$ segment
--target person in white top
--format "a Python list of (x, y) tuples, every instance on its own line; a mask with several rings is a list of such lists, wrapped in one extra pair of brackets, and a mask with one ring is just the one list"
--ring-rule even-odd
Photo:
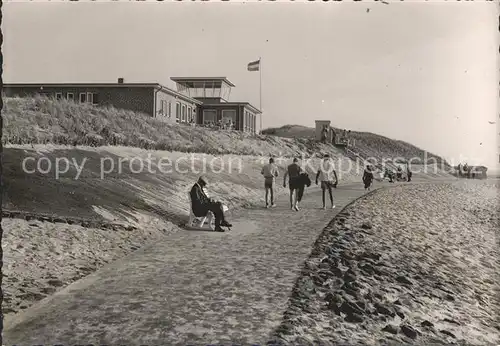
[[(274, 163), (274, 159), (270, 157), (269, 163), (262, 168), (261, 173), (264, 177), (265, 196), (266, 204), (266, 208), (275, 207), (274, 200), (274, 194), (275, 178), (278, 177), (279, 173), (278, 167)], [(270, 193), (270, 205), (268, 202), (269, 191)]]
[(333, 163), (328, 154), (326, 154), (321, 164), (316, 176), (316, 185), (318, 185), (318, 179), (321, 183), (322, 195), (323, 209), (326, 209), (326, 203), (325, 198), (326, 190), (328, 190), (331, 204), (331, 208), (334, 209), (335, 207), (333, 200), (333, 195), (332, 188), (336, 187), (338, 182), (337, 174), (334, 168)]

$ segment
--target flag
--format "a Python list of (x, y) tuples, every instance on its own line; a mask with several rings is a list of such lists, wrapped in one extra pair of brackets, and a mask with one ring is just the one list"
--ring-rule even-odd
[(251, 62), (250, 62), (247, 67), (247, 70), (250, 71), (259, 71), (260, 67), (260, 60), (255, 61)]

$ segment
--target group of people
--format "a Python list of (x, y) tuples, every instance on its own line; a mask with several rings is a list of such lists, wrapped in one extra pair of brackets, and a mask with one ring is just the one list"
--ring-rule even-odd
[[(223, 227), (233, 227), (225, 218), (223, 204), (209, 197), (205, 191), (208, 181), (206, 177), (202, 176), (198, 180), (193, 186), (190, 192), (193, 214), (198, 217), (204, 216), (209, 212), (213, 212), (215, 219), (215, 227), (214, 231), (220, 232), (224, 232)], [(290, 207), (292, 210), (299, 211), (299, 204), (303, 197), (305, 188), (311, 186), (311, 181), (307, 172), (299, 165), (299, 159), (295, 158), (285, 171), (283, 182), (283, 187), (289, 186), (290, 194)], [(331, 208), (335, 208), (332, 189), (337, 187), (338, 182), (338, 178), (332, 162), (329, 155), (325, 155), (322, 163), (316, 174), (316, 185), (321, 184), (322, 194), (323, 209), (326, 209), (326, 192), (328, 191)], [(276, 180), (279, 176), (279, 169), (275, 163), (273, 158), (269, 158), (269, 163), (262, 168), (261, 173), (264, 177), (264, 181), (266, 208), (272, 208), (276, 206), (274, 202), (274, 192)]]
[(352, 132), (349, 130), (348, 132), (345, 128), (338, 137), (337, 134), (334, 129), (330, 126), (324, 124), (321, 135), (321, 140), (323, 143), (327, 143), (329, 138), (331, 138), (331, 141), (333, 145), (337, 144), (337, 136), (338, 138), (338, 142), (347, 142), (348, 140), (348, 135)]
[[(222, 203), (209, 198), (205, 192), (205, 188), (208, 182), (205, 177), (200, 177), (192, 188), (190, 193), (192, 204), (193, 213), (197, 216), (204, 216), (210, 211), (215, 215), (215, 231), (224, 232), (223, 227), (233, 227), (225, 218), (224, 209)], [(289, 198), (290, 204), (290, 208), (295, 211), (299, 211), (299, 204), (303, 197), (305, 188), (311, 186), (311, 180), (308, 174), (301, 166), (298, 158), (294, 158), (292, 164), (288, 165), (284, 174), (283, 181), (283, 187), (288, 185), (290, 193)], [(315, 177), (316, 185), (320, 185), (322, 192), (322, 208), (326, 210), (326, 194), (328, 193), (331, 209), (335, 208), (333, 193), (333, 189), (337, 187), (338, 183), (338, 176), (330, 156), (325, 154)], [(274, 195), (276, 181), (279, 176), (279, 168), (275, 163), (273, 158), (269, 158), (269, 163), (262, 167), (261, 174), (264, 178), (265, 198), (266, 208), (275, 208)], [(375, 167), (369, 163), (365, 169), (362, 178), (365, 190), (370, 190), (374, 179)], [(407, 167), (408, 177), (408, 181), (411, 181), (411, 171)]]
[[(294, 158), (293, 163), (288, 166), (283, 177), (283, 187), (286, 187), (288, 180), (290, 207), (292, 210), (299, 211), (299, 204), (303, 197), (305, 188), (311, 186), (311, 181), (307, 172), (300, 166), (298, 158)], [(322, 163), (316, 174), (316, 186), (321, 182), (323, 209), (326, 209), (326, 192), (328, 191), (330, 199), (331, 209), (335, 208), (333, 200), (333, 193), (332, 189), (337, 187), (338, 181), (337, 173), (334, 168), (333, 163), (330, 159), (329, 155), (325, 155)], [(265, 196), (266, 208), (271, 208), (276, 206), (274, 202), (274, 191), (276, 180), (279, 175), (279, 170), (275, 163), (273, 158), (269, 158), (269, 163), (262, 168), (261, 173), (264, 177)]]
[(387, 177), (388, 178), (390, 183), (393, 183), (395, 180), (400, 181), (404, 181), (411, 182), (412, 176), (412, 172), (410, 169), (408, 164), (407, 163), (406, 172), (406, 177), (404, 177), (404, 172), (402, 167), (400, 165), (397, 169), (395, 174), (392, 170), (386, 168), (384, 172), (383, 179)]
[(212, 128), (215, 129), (229, 130), (233, 130), (234, 128), (234, 124), (232, 120), (230, 119), (225, 119), (225, 121), (219, 120), (217, 122), (213, 121), (206, 121), (204, 125), (206, 127)]

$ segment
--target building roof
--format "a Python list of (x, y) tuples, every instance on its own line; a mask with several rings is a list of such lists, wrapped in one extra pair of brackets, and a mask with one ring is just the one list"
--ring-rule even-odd
[(263, 113), (257, 108), (252, 105), (248, 102), (233, 102), (213, 103), (208, 103), (204, 102), (202, 106), (215, 107), (234, 106), (245, 106), (249, 108), (253, 111), (258, 114), (259, 114)]
[(161, 91), (167, 92), (167, 93), (178, 97), (182, 99), (187, 100), (191, 102), (199, 105), (203, 104), (203, 102), (194, 98), (188, 96), (173, 90), (162, 85), (158, 84), (155, 88), (157, 88)]
[(41, 87), (39, 86), (48, 87), (60, 87), (64, 86), (65, 87), (152, 87), (159, 86), (159, 83), (3, 83), (4, 88), (11, 87)]
[(181, 85), (185, 86), (189, 88), (193, 87), (193, 83), (196, 82), (204, 82), (215, 83), (217, 87), (219, 87), (223, 85), (221, 84), (226, 84), (229, 86), (234, 87), (236, 86), (225, 77), (172, 77), (171, 80)]
[(48, 88), (55, 87), (94, 88), (132, 88), (130, 87), (139, 88), (154, 88), (159, 89), (170, 94), (197, 104), (202, 104), (202, 102), (178, 92), (159, 83), (10, 83), (6, 84), (2, 84), (4, 89), (11, 88), (20, 88), (37, 87), (41, 88), (46, 87)]

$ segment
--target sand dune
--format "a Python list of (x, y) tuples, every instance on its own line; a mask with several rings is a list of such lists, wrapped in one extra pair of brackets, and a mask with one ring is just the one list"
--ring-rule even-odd
[(7, 315), (25, 309), (37, 301), (55, 292), (61, 288), (95, 271), (103, 265), (126, 255), (138, 249), (147, 244), (159, 239), (168, 232), (174, 231), (177, 227), (170, 223), (143, 215), (141, 219), (142, 227), (130, 232), (125, 229), (111, 231), (58, 223), (42, 222), (35, 220), (29, 221), (18, 219), (2, 219), (2, 226), (4, 231), (2, 244), (4, 253), (3, 282), (4, 297), (3, 304), (3, 312)]
[(453, 342), (470, 345), (496, 345), (500, 343), (500, 327), (498, 323), (499, 300), (497, 287), (500, 255), (497, 241), (500, 228), (499, 181), (461, 181), (451, 184), (415, 185), (383, 190), (355, 203), (326, 228), (295, 289), (291, 305), (278, 332), (279, 337), (287, 343), (306, 343), (320, 342), (327, 346), (341, 343), (373, 345), (386, 344), (443, 344)]

